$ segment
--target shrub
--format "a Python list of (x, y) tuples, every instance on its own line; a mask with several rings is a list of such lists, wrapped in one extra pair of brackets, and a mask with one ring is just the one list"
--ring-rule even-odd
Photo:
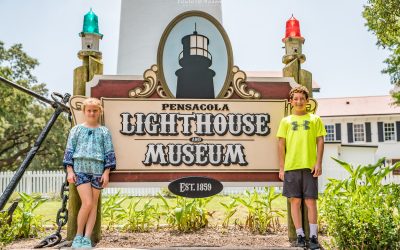
[(167, 218), (167, 223), (172, 227), (182, 232), (189, 232), (198, 230), (207, 226), (208, 224), (208, 217), (212, 215), (207, 211), (206, 206), (211, 200), (214, 197), (202, 198), (198, 198), (190, 199), (178, 196), (176, 196), (176, 205), (170, 205), (166, 199), (160, 194), (159, 196), (163, 203), (164, 214)]
[(127, 221), (123, 226), (123, 229), (130, 232), (148, 232), (152, 228), (158, 227), (160, 216), (159, 217), (158, 205), (156, 206), (152, 205), (152, 199), (150, 199), (145, 203), (141, 209), (138, 208), (138, 204), (143, 200), (141, 198), (137, 201), (132, 201), (129, 205), (127, 210), (120, 216)]
[(229, 227), (229, 223), (232, 216), (237, 212), (237, 208), (239, 204), (237, 202), (235, 199), (231, 199), (231, 200), (228, 204), (220, 202), (220, 203), (223, 207), (225, 211), (224, 212), (224, 219), (222, 225), (224, 228), (228, 228)]
[(112, 229), (116, 225), (120, 223), (122, 218), (121, 214), (125, 213), (125, 211), (121, 206), (124, 201), (128, 198), (127, 196), (123, 197), (120, 197), (120, 192), (117, 192), (116, 194), (108, 196), (107, 198), (103, 200), (102, 205), (102, 215), (104, 219), (105, 222), (106, 220), (107, 228), (108, 230)]
[(20, 195), (18, 206), (14, 213), (12, 222), (11, 226), (15, 227), (16, 232), (15, 237), (18, 238), (24, 238), (33, 237), (37, 236), (39, 232), (44, 232), (43, 221), (43, 216), (34, 214), (34, 211), (40, 206), (47, 200), (39, 195), (29, 195), (23, 192), (18, 194)]
[(14, 225), (8, 223), (9, 219), (9, 216), (7, 212), (0, 212), (0, 249), (5, 245), (12, 242), (15, 238), (16, 233), (16, 229)]
[(272, 208), (272, 201), (278, 198), (282, 194), (275, 194), (275, 190), (274, 187), (264, 187), (264, 192), (260, 193), (260, 194), (254, 189), (252, 193), (250, 191), (246, 190), (244, 198), (240, 197), (233, 198), (237, 201), (243, 205), (247, 208), (248, 214), (245, 225), (251, 232), (256, 233), (264, 234), (267, 232), (273, 232), (277, 230), (280, 226), (279, 217), (283, 217), (283, 212)]
[(320, 203), (320, 210), (322, 219), (327, 225), (328, 234), (332, 237), (333, 243), (340, 249), (400, 249), (400, 218), (399, 214), (400, 204), (400, 189), (399, 185), (393, 184), (382, 185), (382, 180), (392, 171), (400, 165), (384, 166), (384, 159), (380, 159), (375, 165), (360, 166), (354, 167), (347, 163), (334, 159), (338, 163), (349, 172), (350, 176), (344, 180), (331, 179), (326, 188)]

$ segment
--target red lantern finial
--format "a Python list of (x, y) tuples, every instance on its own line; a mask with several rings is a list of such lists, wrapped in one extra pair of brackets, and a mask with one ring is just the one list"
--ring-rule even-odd
[(292, 14), (291, 18), (287, 21), (286, 22), (286, 30), (285, 37), (281, 40), (284, 42), (287, 38), (292, 37), (300, 38), (305, 39), (301, 36), (300, 29), (300, 25), (298, 20)]

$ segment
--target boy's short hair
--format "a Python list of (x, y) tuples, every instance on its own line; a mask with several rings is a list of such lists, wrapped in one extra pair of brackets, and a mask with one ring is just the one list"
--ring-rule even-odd
[(300, 85), (301, 86), (298, 86), (290, 90), (289, 95), (289, 100), (292, 100), (294, 95), (294, 93), (303, 93), (305, 96), (307, 100), (309, 97), (309, 93), (308, 89), (304, 86)]
[(99, 99), (95, 98), (91, 98), (93, 97), (89, 98), (88, 98), (83, 101), (82, 106), (82, 111), (84, 112), (86, 106), (88, 105), (92, 105), (97, 106), (100, 110), (101, 114), (103, 112), (103, 108), (101, 104), (101, 101)]

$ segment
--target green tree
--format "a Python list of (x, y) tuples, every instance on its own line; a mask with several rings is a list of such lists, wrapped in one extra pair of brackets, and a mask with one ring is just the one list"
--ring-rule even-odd
[[(386, 49), (391, 52), (390, 53), (389, 57), (383, 61), (387, 64), (387, 67), (381, 71), (384, 73), (389, 74), (392, 84), (400, 86), (400, 0), (368, 0), (368, 3), (364, 7), (363, 16), (366, 20), (366, 25), (371, 32), (377, 37), (377, 46)], [(400, 103), (400, 93), (394, 93), (398, 103)]]
[[(0, 83), (0, 171), (13, 170), (18, 167), (32, 146), (35, 140), (53, 112), (53, 108), (36, 100), (32, 97), (18, 90)], [(31, 57), (23, 51), (21, 44), (16, 44), (7, 49), (0, 40), (0, 75), (5, 78), (17, 83), (44, 96), (48, 96), (48, 91), (44, 83), (38, 83), (36, 77), (31, 73), (39, 64), (37, 60)], [(40, 148), (29, 169), (43, 169), (60, 168), (63, 153), (67, 135), (70, 125), (65, 115), (61, 115)]]

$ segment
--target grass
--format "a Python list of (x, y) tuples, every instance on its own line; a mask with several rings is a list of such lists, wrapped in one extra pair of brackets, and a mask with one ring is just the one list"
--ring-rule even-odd
[[(207, 208), (209, 212), (213, 213), (210, 219), (211, 225), (221, 225), (224, 218), (224, 209), (220, 203), (229, 203), (231, 199), (230, 196), (217, 195), (207, 204)], [(39, 215), (43, 215), (44, 223), (47, 225), (52, 225), (55, 223), (57, 211), (61, 208), (61, 199), (50, 199), (48, 200), (35, 211)], [(130, 197), (123, 202), (122, 206), (126, 209), (131, 201), (136, 201), (142, 199), (138, 206), (138, 209), (142, 208), (144, 203), (150, 199), (154, 199), (152, 204), (162, 204), (162, 201), (157, 197)], [(239, 222), (243, 223), (247, 215), (247, 209), (243, 206), (239, 204), (238, 210), (235, 214), (230, 221), (232, 224), (236, 220)], [(286, 197), (280, 197), (273, 201), (273, 207), (281, 210), (286, 211)], [(286, 219), (286, 215), (285, 218), (281, 218), (281, 223), (285, 223)], [(174, 201), (176, 198), (168, 198), (168, 200)]]

